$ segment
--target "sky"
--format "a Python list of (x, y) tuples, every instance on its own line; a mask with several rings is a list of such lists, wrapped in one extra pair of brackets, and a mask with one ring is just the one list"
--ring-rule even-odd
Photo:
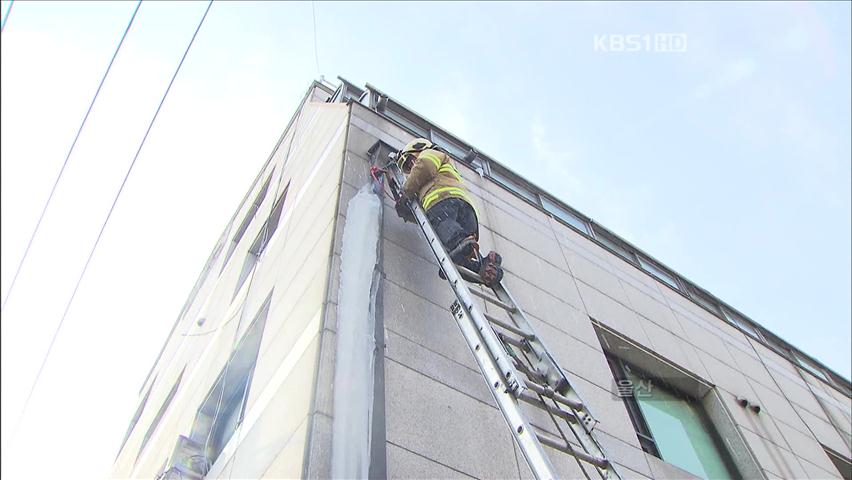
[[(311, 2), (215, 2), (166, 100), (111, 217), (13, 441), (12, 430), (98, 231), (171, 77), (207, 5), (203, 2), (146, 2), (142, 4), (76, 146), (2, 316), (2, 475), (7, 478), (102, 478), (108, 476), (146, 376), (212, 248), (262, 166), (312, 80), (341, 76), (359, 85), (371, 83), (592, 218), (849, 379), (852, 320), (852, 194), (849, 2), (613, 3), (316, 3), (316, 50)], [(3, 1), (0, 173), (2, 201), (2, 293), (4, 297), (44, 204), (100, 80), (137, 2), (18, 2), (5, 18), (9, 2)], [(677, 34), (681, 51), (663, 51), (648, 40), (656, 34)], [(618, 35), (639, 35), (638, 51), (618, 51)]]

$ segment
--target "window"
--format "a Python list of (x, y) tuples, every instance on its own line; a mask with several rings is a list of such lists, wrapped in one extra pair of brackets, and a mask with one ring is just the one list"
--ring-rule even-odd
[(137, 456), (137, 462), (147, 444), (169, 407), (171, 402), (176, 394), (182, 379), (182, 377), (185, 371), (185, 366), (175, 381), (166, 398), (155, 416), (144, 437)]
[(693, 286), (689, 286), (689, 296), (695, 301), (706, 309), (717, 315), (721, 315), (720, 309), (715, 300), (712, 299), (709, 295), (705, 294)]
[(470, 149), (463, 147), (454, 141), (450, 139), (436, 130), (432, 130), (432, 141), (448, 153), (457, 160), (465, 161)]
[(729, 322), (739, 327), (757, 339), (763, 339), (758, 328), (750, 323), (742, 316), (728, 309), (723, 307), (722, 310)]
[(246, 255), (242, 269), (232, 296), (232, 300), (235, 298), (242, 288), (249, 276), (253, 270), (257, 263), (258, 256), (250, 251)]
[(393, 110), (389, 104), (382, 113), (411, 131), (420, 137), (429, 138), (429, 130), (425, 127), (407, 116), (403, 113)]
[(236, 297), (243, 285), (254, 268), (258, 259), (265, 249), (276, 230), (279, 224), (290, 183), (288, 182), (283, 191), (274, 205), (269, 217), (262, 227), (249, 249), (247, 253), (232, 299)]
[(665, 270), (640, 256), (638, 256), (639, 264), (644, 270), (673, 288), (679, 291), (679, 287), (676, 278)]
[(848, 458), (824, 446), (823, 448), (832, 462), (835, 466), (844, 480), (852, 480), (852, 463)]
[(619, 386), (619, 390), (635, 428), (641, 445), (646, 452), (704, 479), (725, 479), (738, 478), (736, 471), (715, 430), (712, 426), (699, 401), (681, 393), (620, 359), (608, 356), (609, 363)]
[(269, 309), (271, 297), (270, 293), (231, 355), (199, 409), (191, 430), (190, 439), (204, 446), (208, 466), (213, 466), (227, 443), (244, 419), (246, 404)]
[(542, 204), (545, 210), (553, 215), (560, 220), (584, 233), (588, 234), (588, 228), (585, 222), (579, 217), (573, 213), (550, 200), (547, 197), (541, 196)]
[(152, 389), (154, 384), (156, 381), (156, 376), (155, 376), (138, 407), (131, 421), (125, 436), (118, 451), (117, 455), (120, 454), (136, 425), (143, 412), (146, 405)]
[[(285, 186), (284, 190), (274, 204), (266, 225), (269, 232), (266, 237), (267, 241), (274, 234), (278, 227), (283, 210), (284, 203), (289, 189), (290, 182)], [(258, 254), (262, 252), (267, 243), (263, 243), (263, 245), (259, 247)]]
[(389, 155), (397, 153), (397, 149), (380, 140), (374, 143), (367, 152), (368, 157), (373, 164), (380, 165), (385, 165), (389, 160)]
[(795, 352), (791, 352), (797, 363), (807, 371), (827, 383), (831, 383), (828, 379), (825, 374), (820, 367), (811, 361), (803, 357), (799, 354)]
[(237, 246), (254, 218), (259, 207), (262, 203), (268, 191), (268, 190), (274, 170), (272, 171), (266, 179), (242, 222), (235, 233), (225, 258), (222, 267), (222, 271), (224, 269)]
[(600, 242), (631, 263), (636, 263), (636, 259), (631, 251), (624, 246), (617, 240), (604, 231), (596, 225), (593, 227), (594, 237)]
[(537, 205), (539, 204), (537, 196), (533, 191), (522, 185), (518, 182), (510, 178), (508, 173), (504, 173), (494, 168), (493, 164), (492, 166), (490, 177), (510, 190), (518, 194), (524, 198)]

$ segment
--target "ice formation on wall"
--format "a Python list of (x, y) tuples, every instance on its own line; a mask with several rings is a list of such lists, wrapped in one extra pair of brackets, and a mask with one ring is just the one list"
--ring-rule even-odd
[(332, 454), (332, 478), (368, 478), (370, 458), (370, 432), (373, 398), (376, 345), (374, 334), (375, 290), (373, 286), (375, 268), (377, 264), (381, 214), (382, 210), (380, 198), (375, 195), (367, 184), (349, 202), (343, 234), (337, 312), (337, 340), (333, 397)]

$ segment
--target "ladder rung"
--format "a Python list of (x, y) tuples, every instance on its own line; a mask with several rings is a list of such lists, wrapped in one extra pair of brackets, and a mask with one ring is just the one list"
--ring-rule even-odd
[(539, 373), (534, 371), (522, 362), (519, 362), (516, 366), (517, 370), (525, 374), (531, 381), (536, 382), (541, 382), (546, 383), (546, 378)]
[(534, 392), (552, 399), (575, 410), (584, 410), (584, 405), (580, 402), (574, 401), (554, 391), (552, 388), (548, 388), (533, 382), (526, 382), (526, 386)]
[(505, 343), (509, 344), (522, 350), (527, 352), (528, 347), (522, 341), (505, 334), (499, 332), (498, 338)]
[(470, 289), (470, 293), (483, 299), (497, 306), (506, 310), (511, 313), (515, 313), (518, 309), (516, 307), (509, 305), (491, 296), (474, 289)]
[(539, 430), (534, 432), (541, 443), (555, 449), (566, 453), (602, 469), (609, 468), (609, 461), (605, 458), (597, 457), (578, 450), (564, 440), (546, 432)]
[(518, 335), (528, 340), (531, 340), (535, 338), (534, 334), (500, 320), (492, 316), (487, 313), (483, 313), (484, 317), (491, 322), (502, 328)]
[(483, 282), (482, 278), (476, 273), (462, 266), (456, 265), (456, 268), (463, 279), (469, 282), (476, 284), (482, 284)]
[(523, 391), (518, 397), (521, 400), (538, 408), (541, 408), (572, 423), (576, 423), (577, 420), (574, 414), (544, 402), (538, 397)]

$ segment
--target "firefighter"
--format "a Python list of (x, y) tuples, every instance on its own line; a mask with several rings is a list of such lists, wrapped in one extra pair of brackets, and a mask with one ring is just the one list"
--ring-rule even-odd
[[(419, 199), (433, 228), (447, 250), (454, 263), (479, 274), (484, 284), (490, 287), (497, 285), (501, 281), (503, 274), (500, 255), (492, 251), (480, 259), (478, 252), (478, 226), (477, 213), (460, 176), (449, 156), (427, 139), (419, 138), (407, 144), (397, 155), (397, 166), (408, 176), (402, 188), (402, 195), (396, 204), (396, 213), (406, 221), (414, 221), (413, 215), (406, 203), (415, 197)], [(441, 277), (445, 278), (442, 271), (438, 271)]]

